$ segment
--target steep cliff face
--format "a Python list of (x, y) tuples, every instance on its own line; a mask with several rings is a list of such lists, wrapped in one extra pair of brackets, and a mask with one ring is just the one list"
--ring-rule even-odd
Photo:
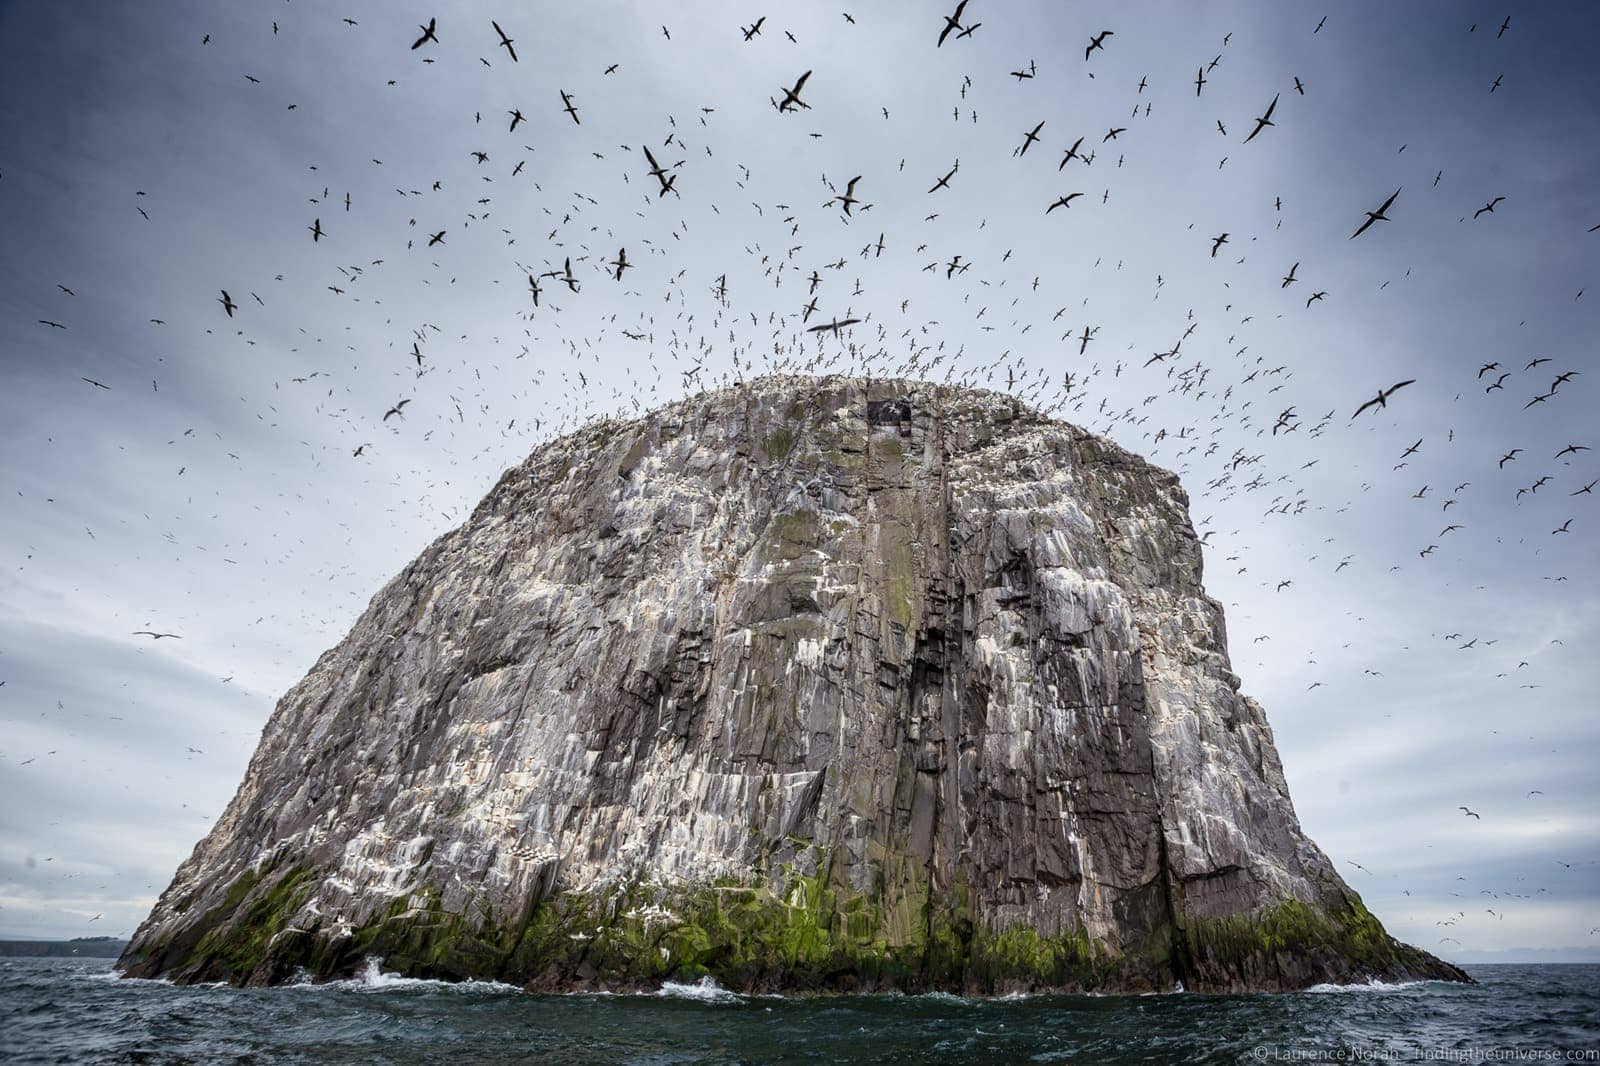
[(1177, 479), (1103, 440), (993, 394), (901, 381), (782, 378), (701, 396), (632, 422), (606, 422), (543, 447), (504, 476), (463, 527), (439, 539), (376, 596), (351, 633), (278, 703), (235, 799), (178, 873), (121, 959), (128, 974), (257, 983), (349, 972), (370, 954), (413, 976), (496, 977), (537, 988), (636, 987), (709, 975), (732, 988), (1022, 990), (1280, 990), (1324, 981), (1465, 975), (1389, 937), (1298, 826), (1266, 718), (1229, 669), (1222, 610), (1201, 588), (1201, 554)]

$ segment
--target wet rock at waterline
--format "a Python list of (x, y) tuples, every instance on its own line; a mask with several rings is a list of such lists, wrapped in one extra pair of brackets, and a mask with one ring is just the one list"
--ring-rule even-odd
[(121, 959), (128, 974), (257, 984), (354, 972), (368, 955), (409, 976), (493, 978), (538, 989), (639, 988), (706, 977), (740, 990), (1188, 990), (1277, 990), (1326, 982), (1466, 975), (1388, 935), (1298, 826), (1266, 717), (1230, 670), (1221, 608), (1201, 587), (1201, 553), (1178, 479), (1116, 446), (997, 394), (904, 381), (778, 378), (702, 395), (629, 422), (605, 421), (543, 446), (504, 475), (463, 526), (437, 540), (377, 595), (347, 637), (278, 702), (236, 797), (175, 877)]

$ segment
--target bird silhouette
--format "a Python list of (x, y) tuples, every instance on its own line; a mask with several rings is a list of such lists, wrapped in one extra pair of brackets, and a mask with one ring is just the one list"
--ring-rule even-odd
[(941, 47), (952, 32), (963, 30), (960, 20), (969, 0), (960, 0), (952, 14), (944, 17), (945, 23), (938, 36), (936, 47)]
[(1401, 190), (1397, 189), (1375, 212), (1366, 212), (1366, 218), (1357, 230), (1351, 235), (1350, 239), (1360, 236), (1364, 232), (1376, 221), (1390, 221), (1385, 213), (1394, 202)]
[(1038, 135), (1046, 121), (1042, 120), (1033, 129), (1025, 134), (1025, 139), (1023, 143), (1015, 153), (1019, 157), (1025, 155), (1027, 150), (1033, 143), (1039, 139)]
[(505, 48), (509, 56), (513, 62), (517, 62), (518, 58), (513, 45), (513, 39), (508, 37), (496, 21), (491, 20), (491, 24), (499, 38), (499, 45)]
[(1408, 379), (1397, 383), (1386, 390), (1380, 389), (1377, 396), (1358, 407), (1352, 416), (1352, 420), (1370, 407), (1376, 406), (1382, 408), (1386, 408), (1388, 398), (1400, 389), (1414, 383), (1416, 379)]
[(813, 71), (808, 70), (801, 75), (792, 88), (783, 89), (784, 97), (781, 102), (773, 100), (773, 104), (780, 113), (789, 111), (795, 108), (810, 109), (810, 105), (801, 100), (799, 95)]
[(1256, 119), (1256, 126), (1246, 138), (1244, 143), (1248, 143), (1256, 137), (1265, 126), (1276, 125), (1270, 120), (1278, 101), (1279, 97), (1276, 93), (1263, 116)]

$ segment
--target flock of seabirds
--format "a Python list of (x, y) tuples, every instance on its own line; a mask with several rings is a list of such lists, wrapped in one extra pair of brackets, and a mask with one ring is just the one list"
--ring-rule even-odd
[[(1009, 349), (989, 362), (962, 362), (967, 352), (949, 350), (943, 342), (929, 338), (929, 326), (907, 328), (896, 340), (874, 312), (856, 310), (854, 300), (869, 295), (858, 279), (852, 289), (843, 279), (851, 263), (876, 262), (897, 240), (916, 244), (916, 255), (926, 252), (930, 243), (886, 230), (869, 233), (858, 251), (824, 261), (800, 240), (802, 210), (788, 205), (749, 202), (757, 215), (778, 211), (795, 243), (780, 253), (763, 252), (759, 246), (745, 248), (756, 264), (748, 271), (729, 270), (702, 280), (717, 310), (708, 330), (702, 323), (698, 339), (694, 314), (679, 312), (678, 324), (667, 327), (666, 355), (677, 368), (679, 395), (742, 381), (762, 373), (850, 373), (881, 377), (917, 377), (964, 385), (1000, 387), (1050, 413), (1064, 410), (1103, 419), (1106, 432), (1133, 433), (1154, 448), (1166, 443), (1181, 445), (1174, 459), (1188, 463), (1210, 461), (1215, 472), (1195, 494), (1202, 500), (1232, 499), (1249, 492), (1272, 496), (1263, 516), (1302, 514), (1313, 503), (1288, 474), (1269, 475), (1272, 444), (1295, 434), (1316, 438), (1337, 427), (1388, 415), (1403, 416), (1408, 400), (1427, 385), (1409, 377), (1372, 381), (1361, 401), (1342, 408), (1324, 402), (1303, 413), (1304, 401), (1279, 405), (1269, 398), (1285, 389), (1292, 372), (1287, 365), (1267, 366), (1265, 358), (1242, 359), (1248, 345), (1234, 353), (1238, 374), (1217, 365), (1191, 341), (1202, 324), (1191, 309), (1181, 335), (1165, 350), (1095, 362), (1083, 368), (1101, 342), (1100, 325), (1071, 323), (1059, 339), (1069, 369), (1029, 366)], [(558, 251), (536, 265), (516, 261), (515, 284), (525, 292), (525, 323), (558, 316), (599, 285), (624, 286), (638, 264), (622, 239), (612, 249), (596, 250), (580, 239), (576, 253), (570, 249), (568, 231), (588, 221), (584, 213), (601, 202), (580, 192), (564, 207), (544, 212), (561, 216), (544, 240)], [(1524, 447), (1509, 447), (1493, 464), (1494, 470), (1529, 468), (1527, 483), (1516, 488), (1513, 504), (1528, 496), (1560, 494), (1571, 499), (1571, 516), (1540, 535), (1584, 537), (1600, 478), (1580, 472), (1593, 457), (1589, 442), (1574, 440), (1550, 455)], [(470, 416), (456, 393), (429, 389), (429, 378), (438, 369), (428, 350), (444, 332), (437, 325), (425, 324), (412, 330), (403, 359), (411, 393), (374, 406), (365, 418), (346, 419), (359, 426), (359, 439), (350, 450), (350, 460), (359, 461), (381, 446), (382, 433), (403, 434), (417, 409), (436, 407), (464, 423)], [(1055, 220), (1058, 212), (1077, 212), (1097, 198), (1103, 203), (1112, 195), (1109, 186), (1097, 197), (1088, 189), (1077, 189), (1112, 166), (1107, 156), (1122, 145), (1124, 136), (1136, 137), (1137, 121), (1150, 115), (1155, 91), (1147, 77), (1128, 88), (1130, 112), (1123, 126), (1109, 121), (1104, 130), (1078, 135), (1060, 148), (1055, 170), (1065, 189), (1039, 208), (1039, 218)], [(1502, 357), (1466, 369), (1451, 389), (1471, 387), (1528, 411), (1563, 401), (1584, 372), (1546, 356)], [(673, 118), (667, 135), (657, 142), (623, 146), (623, 182), (641, 182), (643, 207), (656, 208), (694, 194), (696, 148), (715, 161), (710, 144), (702, 145)], [(518, 48), (520, 34), (532, 31), (518, 25), (513, 15), (495, 18), (463, 18), (448, 26), (435, 17), (402, 32), (397, 22), (377, 30), (393, 40), (396, 53), (410, 52), (421, 63), (432, 64), (443, 42), (453, 37), (473, 42), (487, 53), (478, 58), (484, 67), (525, 64)], [(1150, 425), (1150, 416), (1133, 407), (1117, 412), (1104, 398), (1094, 407), (1091, 384), (1105, 373), (1117, 378), (1144, 372), (1168, 394), (1214, 405), (1208, 421), (1171, 430)], [(981, 0), (960, 0), (951, 11), (929, 22), (925, 48), (959, 49), (985, 27), (984, 20), (1005, 17), (1002, 6)], [(1416, 559), (1426, 560), (1467, 526), (1457, 518), (1476, 489), (1467, 479), (1447, 490), (1425, 483), (1409, 496), (1424, 506), (1438, 505), (1438, 533), (1415, 550)], [(754, 331), (762, 325), (759, 314), (733, 311), (741, 276), (753, 275), (787, 293), (788, 310), (767, 313), (769, 354), (758, 344), (740, 345), (737, 329), (744, 318)], [(487, 225), (494, 197), (471, 195), (459, 207), (459, 220), (420, 226), (411, 218), (405, 250), (426, 253), (445, 246), (473, 224)], [(839, 181), (822, 178), (828, 196), (820, 205), (833, 218), (858, 226), (873, 218), (872, 180), (858, 174)], [(1377, 203), (1351, 206), (1348, 241), (1372, 240), (1407, 209), (1409, 199), (1426, 193), (1401, 186)], [(278, 314), (253, 289), (238, 284), (216, 290), (215, 303), (216, 328), (233, 328), (242, 336), (254, 317)], [(354, 205), (350, 193), (335, 194), (325, 187), (304, 222), (305, 240), (321, 249), (336, 240)], [(1280, 104), (1285, 93), (1303, 98), (1309, 89), (1297, 74), (1266, 99), (1245, 130), (1230, 133), (1224, 121), (1216, 120), (1217, 134), (1245, 146), (1272, 133), (1281, 119)], [(767, 102), (779, 122), (812, 111), (812, 69), (799, 69), (775, 79)], [(591, 108), (605, 107), (605, 97), (596, 87), (550, 86), (545, 104), (579, 132)], [(1524, 892), (1484, 889), (1475, 894), (1462, 885), (1462, 909), (1437, 924), (1448, 926), (1465, 921), (1472, 909), (1503, 919), (1507, 901), (1536, 898), (1545, 888)], [(910, 191), (928, 202), (927, 222), (937, 218), (949, 193), (964, 178), (960, 158), (954, 158), (948, 167), (929, 174)], [(790, 45), (800, 45), (794, 34), (762, 16), (728, 26), (731, 39), (752, 46), (781, 33)], [(1232, 34), (1224, 35), (1216, 54), (1197, 64), (1183, 91), (1202, 99), (1225, 62)], [(953, 252), (926, 259), (918, 269), (954, 282), (983, 264)], [(1304, 292), (1303, 311), (1329, 300), (1331, 294), (1303, 279), (1300, 260), (1284, 268), (1278, 289)], [(502, 139), (514, 136), (530, 118), (523, 108), (514, 106), (501, 115), (479, 111), (472, 116), (473, 126), (489, 131), (500, 125)], [(1012, 155), (1020, 160), (1047, 153), (1047, 119), (1020, 129)], [(366, 265), (338, 265), (339, 279), (326, 287), (336, 296), (344, 296), (385, 262), (377, 258)], [(61, 309), (38, 318), (41, 329), (70, 331), (72, 301), (80, 298), (75, 287), (60, 283)], [(524, 432), (548, 434), (571, 430), (596, 415), (572, 408), (557, 423), (531, 418)], [(1086, 36), (1081, 62), (1093, 66), (1098, 55), (1118, 47), (1117, 31), (1103, 28)], [(1246, 429), (1264, 443), (1259, 450), (1245, 447), (1222, 453), (1218, 430), (1223, 425)], [(620, 333), (630, 343), (658, 344), (656, 316), (642, 312), (638, 325)], [(501, 165), (502, 146), (485, 133), (484, 147), (471, 153), (475, 167)], [(1497, 641), (1455, 632), (1439, 635), (1463, 651), (1490, 650)], [(157, 642), (183, 640), (183, 634), (153, 624), (132, 632), (132, 636)], [(1205, 235), (1211, 259), (1236, 246), (1236, 234), (1224, 231)], [(1394, 471), (1404, 469), (1430, 442), (1424, 434), (1396, 453)], [(731, 367), (718, 362), (716, 345), (706, 339), (725, 327), (732, 355)], [(1038, 61), (1032, 60), (1004, 73), (1020, 85), (1040, 76)], [(1493, 215), (1508, 196), (1494, 194), (1471, 212), (1471, 223)], [(322, 387), (332, 375), (322, 369), (291, 378), (290, 386)], [(395, 189), (403, 197), (447, 194), (444, 180), (434, 179), (421, 189)], [(598, 359), (593, 341), (565, 336), (562, 341), (575, 354)], [(1509, 16), (1496, 26), (1471, 26), (1466, 32), (1493, 33), (1497, 40), (1517, 29)], [(109, 393), (129, 385), (82, 374), (83, 387)], [(666, 302), (683, 304), (684, 270), (669, 281)], [(656, 388), (615, 394), (638, 411)], [(522, 178), (529, 159), (522, 157), (500, 175), (507, 180)], [(1531, 664), (1523, 659), (1494, 675), (1498, 678), (1514, 678)], [(752, 169), (737, 163), (739, 189), (754, 183)], [(626, 75), (615, 62), (599, 72), (596, 82)], [(717, 108), (706, 106), (697, 117), (702, 128), (715, 121)], [(588, 377), (579, 369), (571, 385), (576, 392), (590, 389)], [(958, 90), (960, 102), (976, 87), (972, 77), (964, 76)], [(666, 251), (647, 241), (644, 253), (636, 245), (634, 255), (663, 255)], [(1354, 564), (1354, 556), (1346, 555), (1332, 564), (1335, 574)], [(1325, 16), (1305, 28), (1310, 35), (1321, 33), (1329, 20)], [(1460, 805), (1460, 818), (1482, 820), (1479, 811)], [(855, 15), (842, 12), (840, 33), (855, 25)], [(1290, 577), (1274, 583), (1277, 593), (1291, 589), (1295, 581)], [(147, 200), (134, 204), (141, 218), (150, 222)], [(364, 29), (364, 20), (342, 19), (351, 30)], [(598, 145), (586, 146), (598, 161), (607, 158)], [(1501, 92), (1503, 78), (1497, 76), (1486, 91)], [(672, 238), (686, 238), (688, 227), (680, 222)], [(1059, 323), (1068, 310), (1064, 305), (1048, 321)], [(262, 84), (256, 73), (241, 75), (252, 85)], [(1256, 413), (1257, 406), (1273, 408), (1265, 419)], [(964, 119), (960, 103), (952, 116), (958, 124)], [(663, 24), (660, 34), (670, 42), (673, 31)], [(904, 348), (904, 356), (890, 355), (890, 346)], [(165, 327), (165, 319), (151, 318), (151, 326)], [(1431, 182), (1436, 188), (1444, 176), (1442, 169)], [(1217, 531), (1213, 528), (1202, 537), (1207, 544)], [(199, 45), (210, 46), (211, 34), (205, 34)], [(1446, 934), (1440, 944), (1461, 942)], [(1352, 868), (1367, 871), (1360, 863), (1346, 860)], [(1596, 859), (1560, 865), (1592, 865)], [(979, 328), (991, 334), (997, 327), (985, 324)], [(1282, 200), (1275, 200), (1274, 210), (1282, 212)], [(1542, 790), (1530, 790), (1529, 797), (1543, 795)], [(1599, 223), (1585, 232), (1600, 231)]]

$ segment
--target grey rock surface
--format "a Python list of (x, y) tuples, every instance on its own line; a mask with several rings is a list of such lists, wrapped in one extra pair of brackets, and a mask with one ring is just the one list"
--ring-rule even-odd
[(508, 978), (536, 988), (629, 987), (707, 974), (740, 988), (1158, 989), (1275, 989), (1370, 978), (1466, 976), (1387, 935), (1298, 825), (1267, 719), (1230, 670), (1222, 609), (1201, 587), (1202, 557), (1178, 478), (1099, 438), (996, 394), (896, 380), (774, 378), (695, 397), (631, 422), (605, 421), (544, 446), (505, 474), (462, 527), (438, 539), (376, 596), (348, 636), (279, 701), (235, 799), (178, 872), (122, 958), (128, 973), (258, 983), (350, 972), (367, 953), (412, 974)]

